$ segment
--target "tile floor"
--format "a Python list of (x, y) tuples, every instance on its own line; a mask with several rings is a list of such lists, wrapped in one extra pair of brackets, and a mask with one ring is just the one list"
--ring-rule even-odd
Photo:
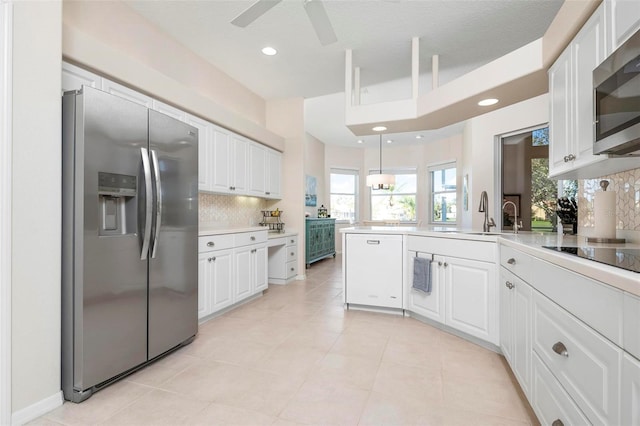
[(30, 423), (34, 425), (298, 425), (525, 425), (538, 423), (502, 356), (410, 318), (359, 311), (344, 311), (341, 299), (341, 262), (339, 257), (315, 263), (307, 272), (307, 279), (284, 286), (271, 285), (264, 296), (201, 325), (196, 340), (190, 345), (96, 394), (82, 404), (68, 403)]

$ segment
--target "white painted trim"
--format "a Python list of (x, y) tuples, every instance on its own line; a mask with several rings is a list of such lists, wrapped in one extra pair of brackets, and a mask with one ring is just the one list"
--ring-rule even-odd
[(48, 397), (22, 409), (14, 413), (11, 420), (11, 424), (15, 426), (22, 425), (35, 419), (45, 414), (62, 405), (64, 401), (62, 391), (59, 391)]
[(10, 424), (11, 420), (11, 256), (11, 228), (12, 144), (12, 25), (13, 10), (11, 2), (0, 0), (0, 27), (3, 31), (0, 35), (0, 100), (0, 162), (0, 424)]

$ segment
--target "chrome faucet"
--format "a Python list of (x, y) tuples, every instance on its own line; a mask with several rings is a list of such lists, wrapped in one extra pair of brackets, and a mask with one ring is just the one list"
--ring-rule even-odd
[(513, 227), (514, 233), (518, 234), (518, 229), (523, 227), (522, 226), (522, 221), (518, 222), (517, 207), (514, 202), (510, 201), (505, 201), (502, 207), (503, 211), (506, 205), (509, 204), (513, 205), (514, 211), (514, 223)]
[(485, 216), (483, 226), (483, 232), (490, 232), (491, 228), (496, 226), (494, 219), (489, 217), (488, 209), (489, 205), (488, 200), (488, 196), (486, 191), (482, 191), (480, 198), (481, 198), (478, 212), (485, 213)]

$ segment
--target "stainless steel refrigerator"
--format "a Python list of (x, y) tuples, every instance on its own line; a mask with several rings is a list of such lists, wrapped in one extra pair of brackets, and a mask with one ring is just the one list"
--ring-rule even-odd
[(197, 332), (198, 139), (197, 129), (175, 119), (129, 101), (84, 85), (80, 91), (66, 92), (63, 97), (63, 217), (62, 314), (62, 384), (65, 399), (79, 403), (101, 388), (163, 355), (192, 341)]

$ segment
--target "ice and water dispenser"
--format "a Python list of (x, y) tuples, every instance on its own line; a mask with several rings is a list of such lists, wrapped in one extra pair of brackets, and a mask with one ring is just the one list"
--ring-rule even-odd
[(104, 236), (110, 236), (136, 233), (137, 207), (134, 200), (137, 194), (137, 176), (98, 172), (98, 181), (99, 213), (99, 235)]

